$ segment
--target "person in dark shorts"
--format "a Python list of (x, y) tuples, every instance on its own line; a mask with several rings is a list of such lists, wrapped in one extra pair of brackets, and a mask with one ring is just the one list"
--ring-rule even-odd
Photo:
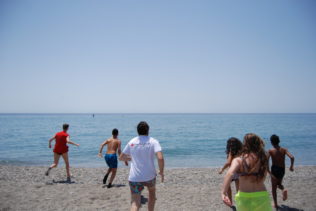
[[(100, 147), (98, 156), (102, 158), (102, 151), (104, 146), (107, 145), (107, 151), (104, 157), (105, 161), (109, 168), (108, 169), (103, 179), (103, 184), (106, 184), (109, 174), (112, 173), (111, 176), (110, 180), (107, 186), (109, 188), (113, 187), (112, 186), (112, 183), (116, 175), (117, 170), (118, 160), (116, 153), (117, 151), (120, 156), (121, 152), (121, 142), (118, 138), (118, 134), (119, 134), (118, 130), (116, 128), (112, 130), (112, 137), (103, 142)], [(129, 165), (127, 164), (129, 163), (125, 162), (126, 165)]]
[(45, 174), (47, 176), (48, 176), (51, 169), (57, 167), (59, 160), (60, 156), (62, 156), (64, 160), (66, 166), (67, 180), (69, 183), (70, 181), (70, 176), (71, 176), (70, 172), (70, 168), (68, 154), (68, 145), (66, 144), (71, 144), (77, 146), (79, 146), (79, 144), (77, 144), (71, 141), (67, 132), (69, 128), (69, 125), (67, 124), (63, 124), (63, 131), (57, 133), (50, 139), (49, 140), (49, 148), (52, 148), (51, 143), (54, 139), (56, 141), (53, 152), (54, 152), (54, 162), (48, 169)]
[(279, 146), (280, 141), (278, 136), (276, 135), (272, 135), (270, 139), (271, 143), (273, 146), (273, 148), (269, 150), (269, 160), (271, 156), (271, 160), (272, 158), (271, 174), (272, 192), (274, 203), (274, 207), (278, 209), (277, 196), (277, 189), (278, 187), (281, 191), (282, 189), (283, 200), (287, 200), (287, 191), (282, 184), (282, 181), (285, 174), (285, 155), (287, 155), (291, 160), (291, 165), (289, 169), (290, 171), (294, 171), (294, 156), (286, 149)]

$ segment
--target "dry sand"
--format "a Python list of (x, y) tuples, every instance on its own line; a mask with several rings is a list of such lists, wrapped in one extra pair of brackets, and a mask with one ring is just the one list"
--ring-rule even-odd
[[(99, 168), (71, 168), (73, 176), (71, 184), (65, 183), (65, 170), (62, 166), (52, 170), (48, 177), (43, 175), (47, 167), (26, 166), (16, 166), (0, 165), (0, 210), (107, 210), (111, 211), (118, 210), (128, 210), (130, 205), (130, 193), (127, 180), (128, 174), (128, 169), (124, 168), (118, 169), (118, 173), (114, 183), (114, 187), (110, 189), (103, 186), (102, 181), (104, 175), (105, 169)], [(157, 181), (157, 195), (156, 210), (166, 211), (173, 210), (231, 210), (222, 203), (220, 196), (220, 189), (224, 175), (219, 175), (216, 168), (181, 168), (177, 169), (167, 169), (165, 172), (165, 183), (160, 183), (159, 177)], [(294, 172), (287, 171), (284, 181), (284, 185), (289, 191), (289, 199), (284, 202), (281, 199), (281, 193), (278, 194), (279, 204), (283, 206), (281, 210), (290, 210), (294, 211), (301, 210), (316, 210), (316, 189), (315, 185), (316, 179), (316, 166), (297, 167)], [(148, 191), (144, 190), (142, 194), (142, 206), (141, 210), (147, 210)], [(270, 182), (268, 177), (265, 183), (270, 193)]]

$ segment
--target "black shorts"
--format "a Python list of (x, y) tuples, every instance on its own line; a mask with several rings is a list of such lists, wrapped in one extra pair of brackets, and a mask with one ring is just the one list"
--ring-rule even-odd
[(273, 165), (271, 167), (271, 171), (272, 175), (276, 177), (277, 179), (282, 180), (284, 176), (285, 172), (285, 168), (283, 167), (281, 167)]

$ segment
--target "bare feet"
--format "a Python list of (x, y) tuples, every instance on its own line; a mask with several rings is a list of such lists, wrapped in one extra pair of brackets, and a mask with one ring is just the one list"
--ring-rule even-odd
[(273, 209), (274, 207), (277, 211), (279, 207), (278, 205), (273, 203), (272, 205)]
[(287, 194), (287, 190), (285, 188), (282, 192), (284, 202), (286, 200), (287, 200), (288, 195)]

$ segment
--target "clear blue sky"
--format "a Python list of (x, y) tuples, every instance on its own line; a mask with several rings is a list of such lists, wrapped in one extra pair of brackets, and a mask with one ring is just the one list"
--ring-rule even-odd
[(199, 1), (123, 1), (119, 0), (111, 1), (62, 1), (0, 0), (0, 112), (75, 112), (87, 112), (91, 113), (106, 112), (286, 112), (316, 112), (316, 1), (273, 0), (269, 1)]

